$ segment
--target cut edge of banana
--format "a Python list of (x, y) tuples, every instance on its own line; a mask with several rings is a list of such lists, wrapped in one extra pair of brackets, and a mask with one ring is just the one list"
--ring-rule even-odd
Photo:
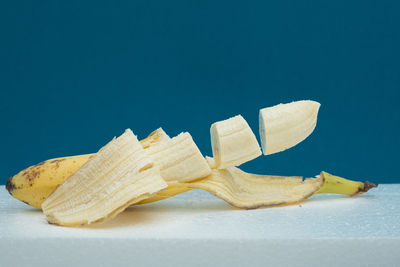
[(307, 138), (314, 130), (316, 126), (320, 103), (309, 100), (302, 100), (284, 104), (280, 104), (275, 106), (264, 108), (259, 111), (259, 127), (261, 143), (264, 155), (268, 155), (280, 152), (290, 148), (298, 144)]
[(217, 169), (224, 169), (233, 166), (239, 166), (244, 163), (256, 158), (262, 154), (257, 140), (253, 132), (246, 121), (241, 115), (237, 115), (237, 116), (221, 121), (213, 123), (210, 130), (212, 148), (215, 164)]

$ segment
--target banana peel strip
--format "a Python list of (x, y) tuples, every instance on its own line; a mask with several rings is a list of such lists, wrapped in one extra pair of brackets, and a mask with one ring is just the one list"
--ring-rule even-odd
[(156, 196), (147, 199), (137, 204), (143, 204), (161, 200), (194, 189), (201, 189), (209, 192), (225, 201), (235, 207), (243, 209), (253, 209), (261, 207), (265, 207), (292, 204), (300, 202), (308, 198), (320, 189), (324, 182), (323, 176), (315, 178), (309, 178), (304, 180), (299, 176), (285, 177), (281, 176), (259, 175), (247, 173), (236, 167), (228, 167), (230, 168), (219, 170), (213, 168), (210, 176), (191, 182), (184, 183), (175, 181), (168, 184), (168, 188), (164, 191), (158, 192)]

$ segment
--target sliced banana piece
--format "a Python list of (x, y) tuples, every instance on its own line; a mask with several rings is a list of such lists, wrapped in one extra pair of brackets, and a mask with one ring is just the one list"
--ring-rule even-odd
[(288, 204), (293, 204), (304, 200), (315, 193), (323, 185), (324, 181), (322, 177), (316, 178), (309, 178), (303, 181), (301, 177), (287, 177), (251, 174), (242, 171), (234, 166), (223, 170), (213, 169), (212, 174), (203, 179), (185, 184), (188, 188), (196, 188), (208, 191), (232, 205), (239, 208), (252, 209), (264, 206), (272, 206)]
[(162, 178), (158, 168), (147, 154), (134, 134), (128, 129), (124, 134), (117, 138), (115, 138), (95, 154), (80, 168), (63, 183), (42, 203), (42, 208), (49, 223), (67, 226), (72, 226), (89, 224), (106, 220), (115, 216), (129, 206), (151, 196), (157, 192), (167, 187), (166, 183)]
[(172, 139), (161, 142), (153, 143), (146, 151), (160, 169), (161, 175), (166, 181), (192, 181), (206, 176), (210, 174), (211, 170), (209, 166), (189, 133), (185, 132), (180, 134)]
[(261, 155), (261, 151), (259, 145), (255, 136), (245, 119), (240, 115), (212, 124), (210, 131), (213, 155), (217, 169), (224, 169), (233, 166), (238, 166)]
[(259, 117), (259, 126), (261, 143), (264, 155), (268, 155), (286, 150), (296, 145), (308, 137), (313, 131), (315, 129), (320, 103), (309, 100), (303, 100), (274, 106), (266, 108), (260, 110)]

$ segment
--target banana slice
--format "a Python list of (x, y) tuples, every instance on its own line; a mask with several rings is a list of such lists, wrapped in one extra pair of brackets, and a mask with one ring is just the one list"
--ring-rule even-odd
[(261, 109), (259, 115), (259, 126), (261, 143), (264, 155), (268, 155), (286, 150), (296, 145), (308, 137), (313, 131), (315, 129), (320, 103), (309, 100), (303, 100), (289, 103), (287, 104), (281, 104), (271, 107)]
[(72, 226), (89, 224), (106, 220), (115, 216), (129, 206), (151, 196), (157, 192), (167, 187), (166, 182), (162, 179), (158, 168), (147, 154), (134, 134), (128, 128), (123, 135), (113, 140), (101, 149), (95, 154), (79, 169), (73, 174), (50, 195), (42, 204), (42, 208), (49, 223), (67, 226)]
[(210, 130), (212, 147), (213, 154), (217, 170), (218, 169), (224, 169), (233, 166), (238, 166), (261, 155), (261, 151), (259, 145), (255, 136), (248, 124), (241, 115), (238, 115), (229, 119), (217, 122), (212, 125)]
[(189, 133), (185, 132), (178, 135), (170, 140), (154, 143), (149, 147), (146, 151), (160, 169), (161, 175), (166, 181), (192, 181), (206, 176), (210, 174), (211, 170), (209, 166)]
[(234, 166), (223, 170), (213, 169), (212, 174), (205, 178), (200, 180), (184, 184), (190, 188), (196, 188), (208, 191), (232, 205), (239, 208), (252, 209), (268, 206), (272, 206), (288, 204), (293, 204), (304, 200), (318, 191), (324, 182), (323, 176), (316, 178), (309, 178), (303, 181), (301, 177), (287, 177), (251, 174), (242, 171)]

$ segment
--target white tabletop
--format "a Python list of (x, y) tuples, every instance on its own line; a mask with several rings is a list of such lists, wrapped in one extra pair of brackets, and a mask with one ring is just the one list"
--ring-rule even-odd
[(116, 266), (120, 265), (141, 266), (312, 266), (400, 266), (400, 184), (381, 185), (367, 193), (353, 198), (334, 195), (318, 195), (299, 205), (251, 210), (242, 210), (236, 209), (208, 193), (200, 190), (194, 190), (160, 202), (130, 208), (116, 218), (106, 223), (87, 227), (73, 228), (60, 227), (47, 224), (44, 215), (37, 210), (10, 197), (4, 187), (0, 186), (0, 266)]

